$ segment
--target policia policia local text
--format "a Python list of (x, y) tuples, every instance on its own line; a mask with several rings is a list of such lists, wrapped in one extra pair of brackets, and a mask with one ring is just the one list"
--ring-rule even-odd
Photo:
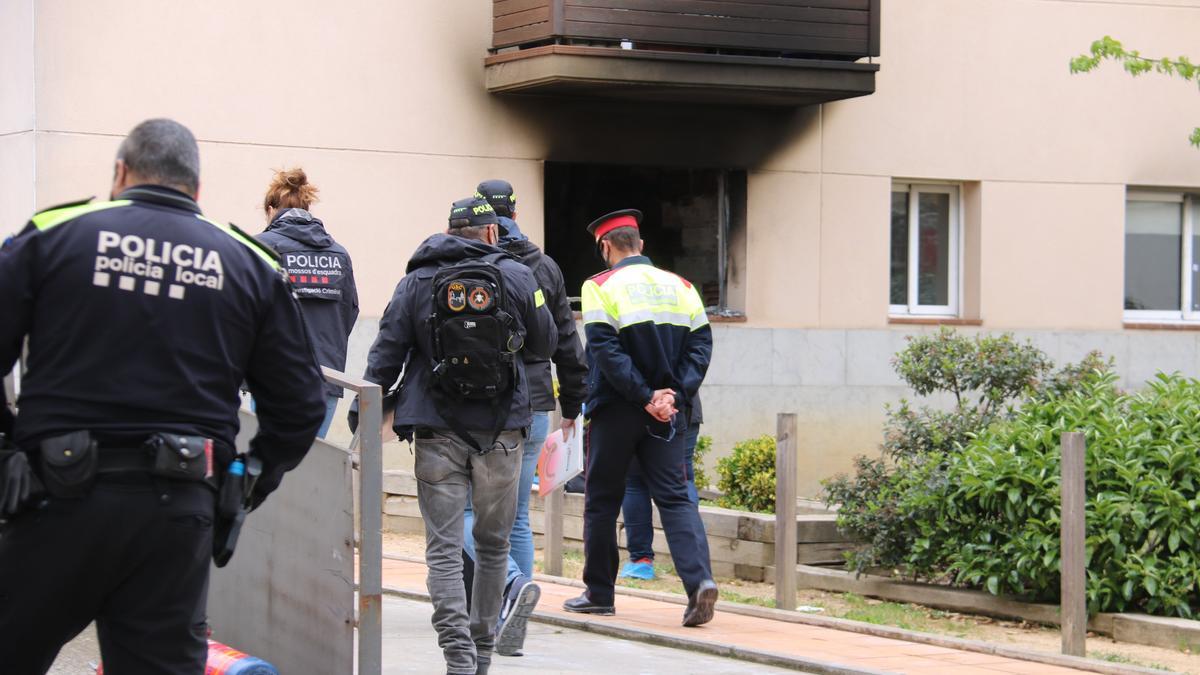
[[(117, 156), (112, 201), (81, 203), (39, 213), (0, 253), (0, 373), (11, 370), (28, 336), (28, 372), (23, 378), (15, 429), (0, 429), (15, 440), (15, 450), (0, 452), (0, 518), (7, 520), (0, 537), (0, 670), (15, 675), (46, 673), (63, 645), (95, 619), (105, 670), (114, 675), (153, 673), (203, 673), (207, 654), (205, 616), (209, 568), (214, 549), (245, 502), (257, 506), (307, 453), (325, 413), (322, 380), (294, 297), (270, 253), (237, 230), (204, 217), (195, 201), (199, 186), (199, 151), (191, 132), (174, 121), (158, 119), (140, 123), (123, 142)], [(234, 438), (238, 427), (239, 385), (245, 380), (258, 403), (259, 430), (242, 465), (263, 467), (255, 488), (246, 496), (247, 481), (222, 476), (234, 460)], [(229, 503), (218, 509), (216, 487), (224, 482)]]

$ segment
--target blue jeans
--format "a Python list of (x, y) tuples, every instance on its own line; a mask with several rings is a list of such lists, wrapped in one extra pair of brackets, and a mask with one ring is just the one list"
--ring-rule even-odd
[[(625, 495), (622, 504), (622, 509), (630, 560), (654, 559), (653, 542), (654, 534), (650, 492), (641, 475), (636, 459), (632, 464), (626, 478)], [(688, 429), (685, 438), (684, 455), (688, 495), (693, 504), (698, 504), (698, 492), (695, 485), (694, 466), (694, 452), (698, 440), (700, 424), (692, 424)]]
[[(335, 396), (330, 396), (327, 401), (327, 411), (324, 420), (321, 425), (317, 434), (317, 438), (324, 439), (330, 427), (336, 411), (340, 398)], [(250, 404), (252, 412), (256, 412), (256, 401), (252, 398)]]
[[(529, 518), (529, 504), (532, 486), (541, 449), (549, 431), (549, 412), (534, 411), (529, 435), (524, 444), (518, 488), (516, 515), (509, 539), (510, 546), (507, 581), (511, 581), (519, 575), (533, 576), (534, 558), (533, 535)], [(476, 560), (472, 530), (474, 518), (469, 497), (464, 520), (464, 551), (472, 560)]]
[(333, 420), (340, 398), (335, 396), (330, 396), (327, 402), (327, 410), (325, 418), (321, 425), (317, 434), (317, 438), (323, 439), (325, 438)]

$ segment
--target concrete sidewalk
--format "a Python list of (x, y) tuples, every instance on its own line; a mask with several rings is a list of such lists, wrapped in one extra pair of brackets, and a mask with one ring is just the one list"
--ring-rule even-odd
[[(613, 637), (640, 637), (654, 642), (772, 664), (810, 672), (847, 673), (888, 673), (986, 675), (1011, 673), (1055, 675), (1086, 672), (1082, 670), (957, 649), (719, 611), (712, 623), (698, 628), (683, 628), (680, 624), (683, 606), (653, 599), (618, 594), (616, 617), (597, 617), (572, 614), (561, 609), (562, 602), (581, 593), (577, 586), (538, 580), (543, 592), (536, 616), (539, 620), (562, 626), (576, 627)], [(411, 599), (425, 597), (425, 566), (419, 562), (384, 558), (384, 589), (392, 589)], [(764, 665), (755, 665), (755, 672), (763, 672)]]
[[(617, 640), (587, 632), (531, 623), (526, 644), (527, 657), (496, 657), (491, 672), (497, 675), (509, 673), (568, 674), (648, 674), (681, 675), (696, 673), (711, 675), (781, 675), (794, 670), (767, 667), (715, 656), (682, 653), (678, 650), (631, 641)], [(436, 673), (445, 671), (444, 660), (431, 624), (432, 606), (426, 602), (387, 597), (383, 604), (383, 673), (387, 675), (406, 673)], [(95, 672), (88, 664), (100, 661), (93, 628), (89, 628), (64, 649), (49, 675), (88, 675)], [(345, 675), (337, 674), (301, 673), (295, 675)]]
[[(690, 675), (698, 672), (707, 675), (781, 675), (795, 670), (768, 667), (715, 656), (685, 653), (675, 649), (622, 640), (617, 640), (587, 632), (531, 623), (523, 657), (495, 657), (490, 672), (495, 675), (512, 673), (565, 674), (635, 674)], [(383, 606), (384, 628), (383, 649), (385, 674), (444, 672), (444, 661), (430, 622), (433, 607), (426, 602), (387, 597)]]

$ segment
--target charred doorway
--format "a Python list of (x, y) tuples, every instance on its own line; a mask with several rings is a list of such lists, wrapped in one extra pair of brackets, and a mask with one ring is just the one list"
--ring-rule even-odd
[(583, 281), (605, 268), (595, 254), (593, 241), (585, 228), (593, 219), (612, 211), (635, 207), (643, 212), (642, 232), (646, 254), (658, 266), (683, 276), (698, 288), (710, 312), (737, 313), (744, 308), (743, 273), (745, 250), (746, 173), (740, 170), (673, 168), (546, 162), (545, 167), (545, 251), (561, 265), (569, 296), (578, 297)]

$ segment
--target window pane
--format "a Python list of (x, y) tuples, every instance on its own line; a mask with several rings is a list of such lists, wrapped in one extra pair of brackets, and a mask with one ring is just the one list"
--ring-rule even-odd
[(908, 192), (893, 192), (891, 204), (891, 258), (890, 281), (890, 305), (907, 305), (908, 269), (908, 242), (909, 234), (908, 221), (909, 217), (908, 208)]
[(942, 193), (921, 193), (918, 197), (919, 239), (918, 302), (922, 305), (948, 305), (950, 301), (950, 195)]
[(1191, 241), (1192, 251), (1192, 267), (1190, 271), (1190, 282), (1192, 286), (1191, 311), (1200, 313), (1200, 206), (1193, 198), (1188, 205), (1192, 208), (1193, 237)]
[(1182, 203), (1128, 201), (1126, 216), (1125, 265), (1125, 309), (1180, 311), (1181, 305)]

